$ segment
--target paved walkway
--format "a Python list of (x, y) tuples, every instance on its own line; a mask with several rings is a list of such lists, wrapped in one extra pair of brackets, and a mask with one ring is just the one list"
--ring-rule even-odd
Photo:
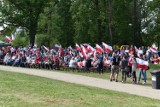
[(83, 76), (79, 75), (64, 73), (60, 72), (56, 72), (45, 70), (34, 69), (26, 68), (15, 67), (5, 66), (0, 65), (0, 70), (2, 70), (12, 72), (16, 72), (30, 75), (34, 75), (42, 77), (44, 77), (56, 80), (64, 81), (66, 82), (79, 84), (89, 86), (97, 87), (99, 88), (112, 90), (116, 91), (123, 92), (140, 96), (142, 96), (157, 99), (159, 99), (160, 101), (160, 90), (156, 90), (149, 87), (142, 86), (130, 84), (123, 84), (119, 82), (111, 82), (108, 80), (101, 79), (90, 77)]

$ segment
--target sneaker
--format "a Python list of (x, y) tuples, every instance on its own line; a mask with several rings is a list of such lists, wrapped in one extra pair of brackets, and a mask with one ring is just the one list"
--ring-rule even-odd
[(138, 81), (137, 84), (140, 84), (140, 81)]
[(112, 82), (112, 79), (110, 79), (110, 82)]
[(115, 81), (116, 82), (118, 82), (117, 78)]
[(147, 82), (143, 82), (144, 86), (146, 83)]
[(132, 81), (132, 84), (136, 84), (136, 82), (134, 81)]

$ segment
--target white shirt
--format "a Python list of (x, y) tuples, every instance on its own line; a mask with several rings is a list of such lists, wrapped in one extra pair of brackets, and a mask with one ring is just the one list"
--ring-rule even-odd
[(71, 59), (69, 63), (69, 67), (74, 68), (76, 67), (76, 61), (72, 59)]
[(132, 65), (132, 71), (134, 71), (135, 73), (136, 69), (136, 61), (133, 59), (131, 63)]
[(137, 54), (138, 56), (139, 58), (142, 53), (143, 55), (143, 50), (138, 50)]

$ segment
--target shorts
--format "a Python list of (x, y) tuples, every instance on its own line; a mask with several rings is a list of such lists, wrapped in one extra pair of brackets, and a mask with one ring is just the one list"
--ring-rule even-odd
[(112, 65), (111, 68), (111, 73), (117, 73), (118, 75), (119, 71), (119, 66), (117, 65)]

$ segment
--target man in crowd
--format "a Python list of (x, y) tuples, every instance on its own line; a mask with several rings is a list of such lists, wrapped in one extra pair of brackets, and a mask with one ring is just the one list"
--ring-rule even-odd
[(114, 78), (116, 82), (118, 82), (118, 78), (119, 68), (120, 57), (115, 53), (117, 52), (113, 52), (111, 59), (110, 57), (111, 63), (111, 70), (110, 81), (113, 81)]

